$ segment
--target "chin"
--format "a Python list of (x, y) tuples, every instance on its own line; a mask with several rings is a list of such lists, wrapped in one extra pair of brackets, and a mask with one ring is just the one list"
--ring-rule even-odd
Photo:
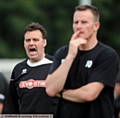
[(29, 57), (30, 60), (37, 60), (37, 58), (35, 57)]

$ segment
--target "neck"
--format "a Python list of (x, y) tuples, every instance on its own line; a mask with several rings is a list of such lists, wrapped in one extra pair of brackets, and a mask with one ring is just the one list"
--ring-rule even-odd
[(46, 54), (44, 52), (40, 57), (36, 58), (29, 59), (29, 60), (31, 63), (35, 63), (40, 61), (44, 58)]
[(79, 49), (82, 50), (86, 51), (89, 50), (93, 49), (96, 45), (97, 45), (98, 41), (97, 39), (90, 40), (92, 39), (88, 39), (86, 44), (80, 45)]

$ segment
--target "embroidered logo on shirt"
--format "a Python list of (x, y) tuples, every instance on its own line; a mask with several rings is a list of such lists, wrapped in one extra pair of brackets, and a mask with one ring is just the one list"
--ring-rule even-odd
[(91, 68), (91, 67), (93, 63), (93, 61), (91, 60), (87, 60), (85, 67), (90, 68)]
[(27, 81), (21, 81), (19, 85), (20, 88), (26, 88), (31, 89), (35, 87), (45, 87), (45, 80), (36, 80), (30, 79)]
[(22, 71), (22, 75), (23, 74), (27, 73), (27, 69), (23, 69)]

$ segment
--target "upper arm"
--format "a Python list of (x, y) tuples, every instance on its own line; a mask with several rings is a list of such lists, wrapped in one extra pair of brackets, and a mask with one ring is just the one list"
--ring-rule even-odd
[(115, 83), (118, 71), (119, 62), (118, 61), (117, 55), (114, 53), (110, 53), (106, 52), (105, 54), (103, 51), (103, 54), (102, 52), (96, 61), (90, 76), (89, 77), (89, 78), (88, 82), (90, 83), (91, 82), (100, 82), (106, 85), (107, 86), (111, 87), (113, 88)]
[(18, 101), (18, 97), (16, 89), (14, 83), (14, 81), (10, 81), (8, 90), (5, 104), (5, 113), (19, 113), (19, 108)]

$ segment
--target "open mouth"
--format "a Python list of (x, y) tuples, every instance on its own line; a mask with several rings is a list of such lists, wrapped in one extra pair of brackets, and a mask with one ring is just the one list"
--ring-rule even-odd
[(37, 50), (35, 49), (37, 48), (29, 48), (29, 54), (32, 56), (36, 55)]
[(32, 52), (36, 51), (36, 49), (34, 48), (30, 48), (29, 51)]

